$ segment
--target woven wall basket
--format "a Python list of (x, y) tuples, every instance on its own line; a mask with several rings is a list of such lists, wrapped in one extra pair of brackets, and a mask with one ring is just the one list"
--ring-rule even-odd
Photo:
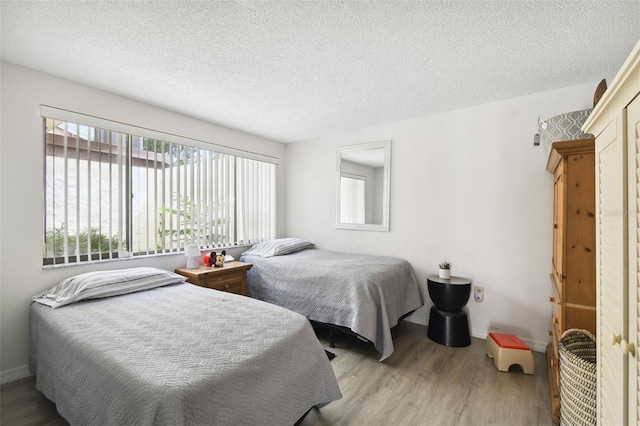
[(560, 426), (589, 425), (596, 425), (596, 339), (588, 330), (570, 329), (562, 334), (559, 343), (561, 393)]

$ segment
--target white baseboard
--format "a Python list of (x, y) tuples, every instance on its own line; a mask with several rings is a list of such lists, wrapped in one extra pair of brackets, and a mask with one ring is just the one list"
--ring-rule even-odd
[[(539, 352), (545, 352), (549, 341), (537, 341), (529, 339), (521, 338), (522, 341), (534, 351)], [(406, 318), (405, 320), (414, 323), (424, 325), (428, 325), (428, 311), (423, 312), (416, 312)], [(485, 339), (488, 335), (489, 332), (484, 329), (479, 329), (475, 328), (470, 331), (471, 336), (476, 338)]]
[(0, 384), (4, 384), (24, 378), (25, 378), (33, 375), (29, 370), (28, 366), (24, 365), (19, 367), (4, 371), (0, 372)]
[[(520, 338), (531, 350), (544, 353), (548, 344), (551, 343), (548, 341), (542, 342), (524, 338)], [(474, 337), (482, 339), (486, 339), (489, 333), (484, 330), (472, 329), (471, 332), (472, 337)]]
[(428, 317), (427, 316), (428, 312), (415, 312), (404, 319), (406, 320), (406, 321), (414, 323), (423, 325), (427, 325), (428, 321)]

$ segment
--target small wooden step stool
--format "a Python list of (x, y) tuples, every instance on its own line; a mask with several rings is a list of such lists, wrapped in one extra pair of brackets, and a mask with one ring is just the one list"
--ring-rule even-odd
[(531, 350), (517, 336), (510, 334), (490, 333), (486, 340), (485, 347), (487, 356), (493, 359), (496, 367), (499, 371), (508, 372), (510, 367), (515, 364), (519, 365), (525, 374), (534, 374), (534, 359)]

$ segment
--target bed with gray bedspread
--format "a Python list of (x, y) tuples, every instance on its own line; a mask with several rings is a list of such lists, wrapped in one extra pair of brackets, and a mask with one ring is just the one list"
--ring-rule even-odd
[(406, 260), (392, 257), (335, 252), (310, 248), (290, 254), (265, 258), (253, 255), (244, 255), (239, 260), (252, 263), (253, 267), (248, 272), (248, 288), (249, 296), (293, 310), (314, 321), (345, 327), (374, 343), (376, 350), (381, 353), (381, 361), (390, 356), (394, 350), (390, 328), (396, 325), (401, 317), (423, 305), (414, 270)]
[(312, 406), (324, 404), (341, 397), (333, 370), (307, 319), (296, 313), (242, 296), (202, 288), (189, 284), (179, 284), (125, 295), (81, 302), (55, 309), (36, 303), (31, 304), (30, 317), (31, 348), (30, 369), (37, 376), (36, 387), (57, 404), (58, 411), (73, 425), (292, 425)]

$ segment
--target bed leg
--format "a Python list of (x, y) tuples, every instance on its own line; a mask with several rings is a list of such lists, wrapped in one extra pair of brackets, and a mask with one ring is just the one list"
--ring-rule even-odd
[(334, 330), (330, 328), (329, 332), (330, 340), (330, 348), (335, 348), (335, 337)]

